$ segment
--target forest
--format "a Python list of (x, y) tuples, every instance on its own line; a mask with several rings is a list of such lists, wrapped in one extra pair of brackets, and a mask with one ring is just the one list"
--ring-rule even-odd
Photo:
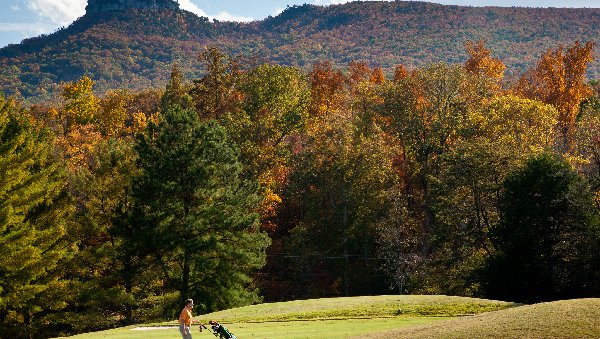
[(392, 75), (364, 61), (351, 61), (342, 68), (327, 60), (314, 63), (309, 69), (256, 62), (210, 47), (197, 56), (207, 73), (188, 79), (175, 62), (165, 88), (116, 89), (97, 96), (92, 78), (85, 76), (61, 85), (59, 101), (29, 105), (14, 97), (0, 97), (0, 332), (10, 337), (37, 338), (72, 334), (176, 317), (183, 299), (193, 298), (200, 313), (259, 303), (325, 297), (392, 294), (437, 294), (471, 296), (527, 303), (600, 295), (600, 83), (585, 78), (593, 57), (594, 43), (577, 42), (545, 51), (533, 66), (513, 79), (506, 78), (506, 67), (482, 41), (467, 41), (463, 49), (468, 57), (461, 63), (433, 63), (418, 67), (396, 66)]
[[(20, 44), (10, 45), (0, 49), (0, 91), (31, 104), (52, 100), (60, 101), (61, 82), (73, 82), (86, 75), (94, 80), (96, 94), (105, 95), (109, 90), (124, 89), (138, 91), (151, 87), (163, 87), (168, 81), (172, 64), (178, 62), (181, 73), (188, 79), (199, 78), (206, 70), (196, 57), (208, 46), (215, 46), (228, 55), (243, 55), (254, 60), (255, 64), (268, 63), (299, 67), (307, 73), (315, 63), (329, 59), (335, 68), (344, 68), (353, 60), (369, 60), (370, 67), (381, 67), (388, 76), (392, 75), (397, 64), (402, 64), (411, 69), (438, 62), (461, 63), (468, 57), (462, 45), (467, 40), (483, 40), (507, 66), (506, 77), (512, 80), (525, 70), (534, 66), (537, 59), (548, 48), (580, 41), (596, 41), (600, 33), (600, 8), (538, 8), (449, 6), (417, 1), (355, 1), (344, 4), (328, 6), (305, 5), (288, 7), (279, 15), (248, 23), (212, 21), (183, 10), (142, 10), (134, 8), (128, 10), (88, 13), (70, 25), (51, 34), (26, 39)], [(600, 61), (589, 62), (587, 74), (591, 78), (600, 78)]]

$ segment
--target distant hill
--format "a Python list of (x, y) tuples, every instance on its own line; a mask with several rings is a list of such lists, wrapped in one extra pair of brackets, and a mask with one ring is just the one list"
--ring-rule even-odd
[[(88, 73), (95, 80), (99, 93), (114, 88), (134, 89), (163, 86), (175, 61), (188, 76), (198, 76), (203, 72), (196, 56), (207, 46), (216, 46), (230, 54), (243, 54), (264, 61), (309, 68), (315, 62), (328, 59), (340, 66), (346, 66), (350, 60), (365, 60), (390, 72), (398, 64), (414, 67), (433, 62), (464, 62), (466, 57), (463, 46), (466, 40), (484, 39), (495, 55), (507, 64), (509, 73), (517, 73), (534, 64), (543, 52), (560, 44), (570, 44), (577, 40), (594, 41), (600, 36), (600, 9), (559, 9), (444, 6), (430, 3), (407, 1), (385, 2), (355, 2), (327, 7), (308, 5), (288, 7), (281, 15), (250, 23), (213, 22), (180, 9), (172, 0), (109, 0), (104, 2), (91, 0), (86, 14), (68, 27), (51, 34), (25, 40), (20, 44), (0, 48), (0, 90), (6, 94), (22, 96), (30, 103), (55, 98), (59, 82), (74, 80)], [(592, 78), (600, 78), (600, 62), (596, 61), (591, 65), (588, 75)]]

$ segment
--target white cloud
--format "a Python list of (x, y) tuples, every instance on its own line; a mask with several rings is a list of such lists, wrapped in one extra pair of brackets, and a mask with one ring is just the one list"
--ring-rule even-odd
[(85, 13), (85, 9), (87, 2), (86, 0), (27, 0), (27, 6), (32, 10), (42, 17), (50, 19), (54, 23), (62, 25), (67, 25)]
[(228, 21), (247, 22), (255, 20), (251, 17), (237, 16), (232, 14), (228, 12), (224, 11), (216, 15), (209, 15), (190, 0), (179, 0), (180, 8), (191, 12), (199, 16), (207, 17), (210, 19), (216, 19), (220, 21)]
[(282, 13), (285, 9), (281, 7), (279, 7), (275, 9), (271, 15), (273, 16), (277, 16)]
[(213, 17), (213, 18), (218, 20), (221, 21), (226, 21), (245, 22), (249, 22), (255, 20), (251, 17), (238, 16), (234, 15), (233, 15), (227, 12), (224, 11)]
[(191, 12), (199, 16), (209, 17), (208, 16), (202, 9), (201, 9), (195, 4), (190, 1), (192, 0), (179, 0), (180, 8)]

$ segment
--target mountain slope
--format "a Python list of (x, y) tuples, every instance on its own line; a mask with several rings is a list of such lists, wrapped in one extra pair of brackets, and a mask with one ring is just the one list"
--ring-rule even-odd
[[(463, 62), (466, 58), (463, 46), (466, 39), (484, 39), (495, 54), (507, 64), (509, 73), (515, 74), (534, 64), (543, 52), (560, 44), (570, 44), (576, 40), (593, 41), (600, 35), (600, 9), (554, 9), (444, 6), (430, 3), (397, 1), (393, 2), (355, 2), (325, 7), (310, 5), (289, 7), (278, 16), (246, 24), (209, 21), (188, 12), (165, 7), (161, 8), (124, 7), (117, 10), (100, 10), (89, 12), (70, 26), (50, 35), (31, 39), (0, 49), (0, 91), (9, 95), (18, 94), (33, 102), (55, 97), (60, 81), (70, 81), (87, 74), (95, 78), (99, 92), (115, 88), (138, 88), (162, 86), (168, 76), (172, 63), (176, 61), (188, 76), (197, 76), (203, 72), (196, 56), (208, 45), (219, 47), (227, 53), (248, 55), (263, 61), (307, 67), (320, 60), (329, 59), (343, 67), (351, 60), (366, 60), (389, 71), (400, 63), (412, 67), (434, 62)], [(588, 76), (595, 78), (600, 76), (600, 63), (596, 61), (591, 65)], [(150, 0), (110, 0), (133, 3)]]

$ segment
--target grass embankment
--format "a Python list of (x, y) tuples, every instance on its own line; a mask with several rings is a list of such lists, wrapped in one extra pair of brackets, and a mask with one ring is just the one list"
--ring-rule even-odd
[(551, 302), (524, 306), (483, 314), (426, 325), (399, 329), (361, 336), (358, 338), (600, 338), (600, 299), (579, 299)]
[[(378, 331), (401, 328), (433, 323), (453, 317), (505, 309), (517, 305), (512, 303), (470, 298), (442, 296), (377, 296), (304, 300), (256, 305), (222, 311), (196, 317), (203, 322), (214, 319), (224, 324), (239, 338), (267, 338), (271, 339), (284, 338), (347, 338), (357, 335), (371, 334)], [(81, 335), (76, 338), (144, 339), (161, 338), (179, 338), (179, 334), (176, 328), (141, 331), (133, 330), (135, 326), (113, 330)], [(213, 337), (208, 332), (199, 333), (197, 326), (193, 327), (194, 338)], [(150, 326), (176, 325), (175, 321)]]
[(212, 313), (198, 318), (206, 320), (213, 319), (224, 322), (263, 322), (309, 320), (321, 320), (394, 317), (403, 316), (411, 316), (450, 317), (475, 314), (508, 308), (518, 305), (514, 303), (462, 297), (440, 296), (365, 296), (361, 297), (327, 298), (263, 304), (244, 307)]

